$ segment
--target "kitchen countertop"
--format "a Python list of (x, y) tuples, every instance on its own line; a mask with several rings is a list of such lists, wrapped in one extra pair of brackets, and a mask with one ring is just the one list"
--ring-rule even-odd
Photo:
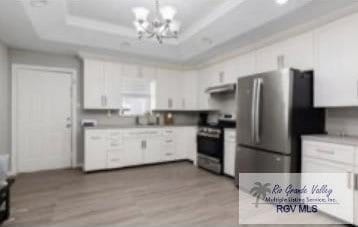
[(326, 135), (308, 135), (306, 136), (302, 136), (302, 139), (305, 140), (311, 140), (315, 141), (333, 143), (338, 144), (349, 145), (358, 146), (358, 137), (344, 136)]
[(137, 129), (144, 128), (142, 129), (149, 128), (167, 128), (184, 127), (197, 127), (197, 125), (98, 125), (100, 126), (90, 127), (85, 127), (86, 130), (105, 129)]

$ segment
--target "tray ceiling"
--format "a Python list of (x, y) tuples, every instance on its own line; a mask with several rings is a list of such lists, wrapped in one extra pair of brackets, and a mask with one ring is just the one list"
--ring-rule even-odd
[(276, 4), (274, 0), (197, 0), (193, 1), (173, 0), (160, 0), (161, 5), (172, 5), (178, 9), (177, 18), (184, 24), (178, 40), (166, 40), (165, 44), (161, 45), (152, 40), (139, 41), (132, 25), (133, 17), (131, 9), (137, 6), (143, 6), (154, 11), (154, 0), (49, 0), (45, 6), (39, 7), (33, 7), (30, 0), (17, 1), (9, 0), (0, 0), (0, 38), (13, 47), (51, 51), (65, 51), (73, 53), (88, 52), (113, 55), (131, 58), (140, 58), (177, 64), (190, 63), (198, 63), (214, 55), (220, 54), (220, 50), (236, 48), (243, 44), (248, 45), (250, 40), (250, 34), (254, 34), (257, 41), (273, 34), (313, 20), (341, 9), (356, 6), (353, 0), (289, 0), (287, 4), (280, 6)]

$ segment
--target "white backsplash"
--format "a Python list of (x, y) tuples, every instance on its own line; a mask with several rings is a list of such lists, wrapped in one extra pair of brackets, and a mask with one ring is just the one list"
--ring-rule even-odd
[(326, 114), (327, 117), (326, 122), (326, 129), (329, 134), (335, 135), (339, 135), (343, 134), (351, 136), (358, 136), (358, 108), (333, 108), (331, 109), (327, 109)]

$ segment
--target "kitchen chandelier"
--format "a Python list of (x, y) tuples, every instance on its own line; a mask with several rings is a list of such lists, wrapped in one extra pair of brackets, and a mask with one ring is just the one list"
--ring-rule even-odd
[(177, 12), (175, 8), (168, 6), (160, 7), (159, 0), (155, 0), (155, 13), (154, 18), (151, 22), (148, 18), (150, 11), (143, 7), (139, 7), (133, 8), (133, 12), (135, 16), (134, 26), (135, 26), (139, 39), (145, 37), (149, 39), (152, 38), (156, 38), (161, 45), (163, 43), (163, 39), (178, 38), (178, 34), (180, 29), (180, 22), (173, 20)]

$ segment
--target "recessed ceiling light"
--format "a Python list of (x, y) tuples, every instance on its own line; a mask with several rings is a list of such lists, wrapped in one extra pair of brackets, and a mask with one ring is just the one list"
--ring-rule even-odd
[(48, 5), (48, 0), (31, 0), (30, 4), (31, 4), (32, 7), (43, 7)]
[(289, 1), (287, 0), (276, 0), (276, 3), (280, 5), (283, 5), (287, 3)]

